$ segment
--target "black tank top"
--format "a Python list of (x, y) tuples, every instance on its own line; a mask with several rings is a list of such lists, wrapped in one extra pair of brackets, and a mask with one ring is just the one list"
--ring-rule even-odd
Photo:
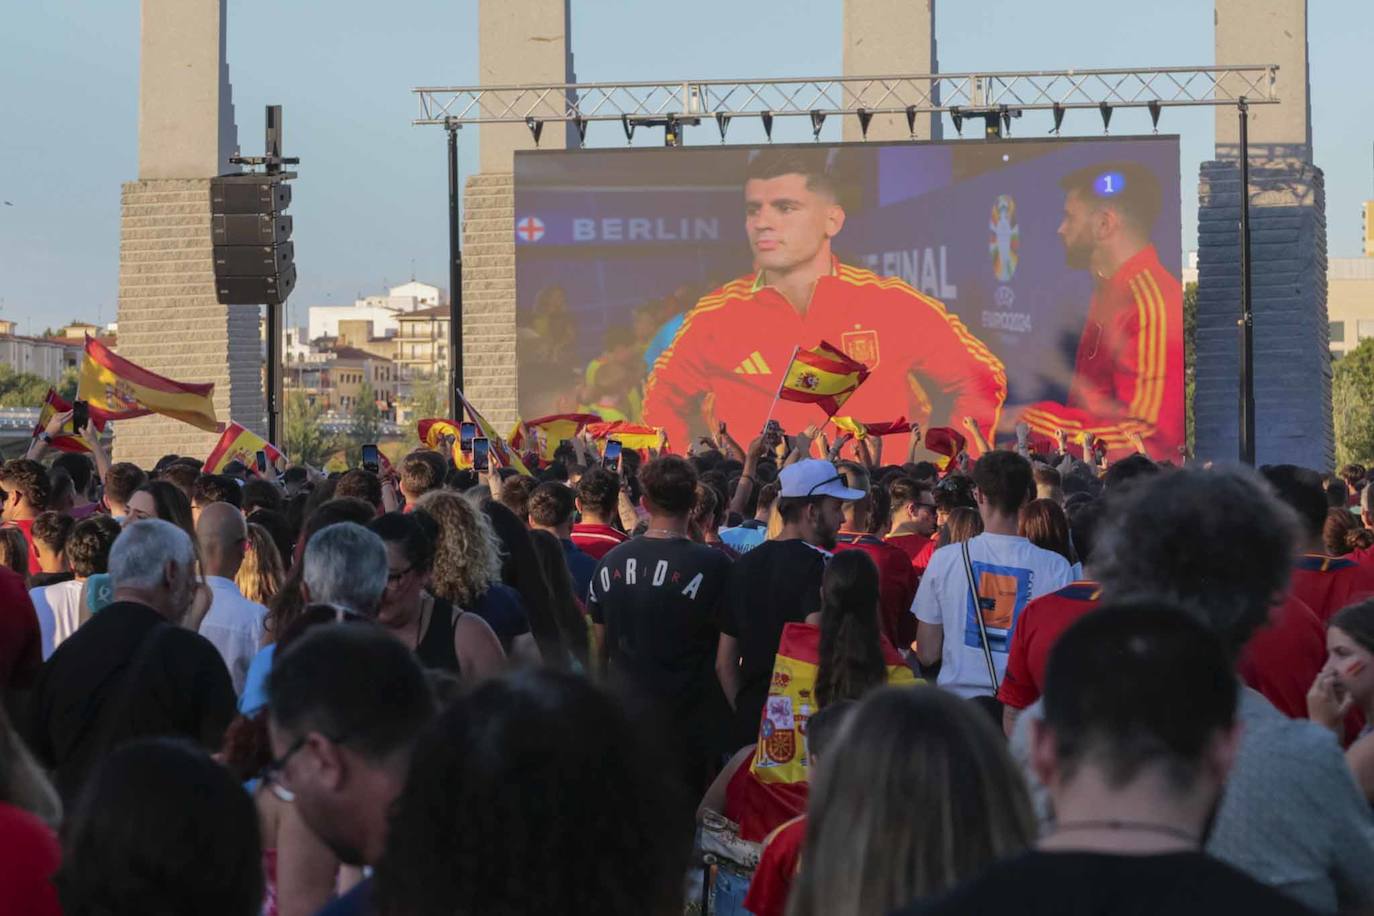
[(460, 663), (455, 650), (456, 623), (463, 611), (455, 609), (449, 601), (435, 597), (428, 626), (414, 653), (426, 668), (447, 671), (460, 676)]

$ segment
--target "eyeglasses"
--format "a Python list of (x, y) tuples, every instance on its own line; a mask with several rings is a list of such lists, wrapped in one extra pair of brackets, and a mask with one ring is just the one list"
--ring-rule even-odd
[[(285, 802), (295, 802), (295, 793), (283, 784), (282, 779), (285, 769), (291, 758), (305, 746), (309, 737), (308, 733), (297, 738), (280, 757), (274, 759), (264, 766), (260, 773), (261, 782), (270, 789), (276, 797)], [(346, 737), (336, 738), (325, 736), (327, 740), (337, 745), (346, 743)]]

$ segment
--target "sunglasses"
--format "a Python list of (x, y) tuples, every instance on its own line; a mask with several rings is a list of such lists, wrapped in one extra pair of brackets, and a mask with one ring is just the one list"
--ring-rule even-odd
[[(295, 802), (295, 793), (283, 784), (282, 780), (285, 769), (291, 758), (305, 746), (308, 740), (308, 733), (297, 738), (281, 756), (272, 760), (261, 769), (259, 776), (260, 780), (279, 799), (288, 803)], [(341, 745), (346, 743), (346, 737), (336, 738), (325, 736), (332, 744)]]

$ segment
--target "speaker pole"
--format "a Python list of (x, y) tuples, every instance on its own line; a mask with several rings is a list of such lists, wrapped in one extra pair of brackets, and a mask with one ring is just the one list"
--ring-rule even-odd
[(450, 288), (450, 331), (449, 338), (450, 350), (449, 373), (450, 419), (461, 420), (462, 390), (464, 385), (463, 340), (462, 264), (461, 255), (459, 209), (459, 178), (457, 133), (459, 125), (451, 118), (445, 125), (448, 135), (449, 236)]

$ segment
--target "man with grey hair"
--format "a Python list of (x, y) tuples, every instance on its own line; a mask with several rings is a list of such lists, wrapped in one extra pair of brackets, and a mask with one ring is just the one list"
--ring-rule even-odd
[[(1109, 505), (1111, 516), (1094, 547), (1093, 558), (1104, 600), (1160, 599), (1183, 608), (1209, 628), (1251, 681), (1266, 667), (1291, 663), (1280, 653), (1260, 650), (1269, 628), (1283, 626), (1273, 606), (1287, 591), (1297, 528), (1295, 513), (1276, 499), (1253, 471), (1208, 471), (1187, 469), (1140, 478)], [(1205, 839), (1205, 851), (1319, 912), (1358, 911), (1374, 902), (1374, 820), (1332, 733), (1314, 723), (1286, 717), (1254, 688), (1242, 686), (1236, 718), (1243, 727), (1235, 763)], [(1019, 717), (1012, 743), (1013, 754), (1026, 766), (1031, 722), (1044, 719), (1038, 702)], [(1038, 783), (1026, 769), (1034, 791)]]
[(44, 666), (34, 687), (25, 736), (36, 757), (55, 774), (57, 788), (68, 803), (75, 798), (94, 765), (117, 744), (138, 737), (167, 736), (191, 740), (211, 751), (219, 749), (225, 730), (235, 713), (236, 699), (229, 673), (212, 643), (182, 626), (196, 589), (195, 554), (191, 540), (181, 529), (165, 521), (148, 518), (125, 527), (110, 551), (109, 566), (114, 600), (61, 644)]
[(388, 580), (389, 570), (385, 546), (379, 536), (356, 523), (342, 522), (324, 528), (309, 539), (303, 557), (303, 591), (307, 603), (325, 603), (371, 618), (376, 618)]

